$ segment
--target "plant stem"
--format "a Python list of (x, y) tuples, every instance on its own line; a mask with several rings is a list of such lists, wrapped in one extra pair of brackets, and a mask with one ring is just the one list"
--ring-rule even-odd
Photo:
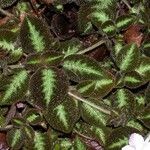
[(1, 8), (0, 7), (0, 12), (4, 15), (10, 17), (14, 17), (14, 15), (5, 10)]
[(111, 115), (111, 111), (110, 111), (98, 106), (91, 103), (87, 100), (83, 98), (78, 96), (71, 92), (68, 92), (69, 95), (74, 98), (78, 100), (91, 106), (106, 114)]
[(104, 43), (106, 42), (103, 40), (100, 41), (93, 45), (87, 48), (82, 51), (80, 51), (76, 54), (83, 54), (88, 52), (98, 47)]
[(8, 67), (12, 69), (20, 68), (24, 68), (24, 65), (20, 64), (16, 64), (18, 65), (9, 65)]
[(128, 8), (130, 11), (132, 9), (131, 6), (130, 6), (128, 1), (126, 0), (122, 0), (122, 1)]

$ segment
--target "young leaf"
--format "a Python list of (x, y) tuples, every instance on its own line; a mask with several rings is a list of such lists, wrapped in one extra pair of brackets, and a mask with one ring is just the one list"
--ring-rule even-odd
[(26, 16), (22, 24), (20, 32), (20, 38), (23, 50), (28, 53), (37, 52), (45, 52), (43, 51), (51, 49), (53, 42), (52, 36), (49, 30), (49, 28), (45, 23), (45, 22), (35, 17), (31, 16)]
[(27, 110), (27, 111), (23, 117), (24, 117), (24, 118), (29, 124), (34, 125), (39, 124), (42, 119), (41, 115), (39, 113), (36, 109), (31, 109)]
[(24, 142), (25, 138), (24, 140), (24, 135), (21, 129), (16, 129), (15, 128), (11, 129), (9, 132), (8, 130), (7, 137), (7, 142), (10, 148), (17, 150), (19, 150), (22, 146)]
[(59, 53), (52, 51), (50, 52), (43, 53), (41, 54), (37, 53), (29, 55), (28, 56), (26, 60), (25, 65), (27, 69), (35, 70), (38, 69), (38, 68), (46, 65), (47, 66), (53, 66), (57, 65), (55, 66), (59, 65), (59, 64), (61, 61), (63, 57), (63, 55)]
[(116, 58), (116, 62), (121, 71), (127, 72), (131, 71), (135, 69), (135, 67), (137, 67), (139, 60), (140, 53), (138, 48), (136, 44), (134, 43), (130, 44), (129, 44), (123, 47), (119, 52)]
[(148, 57), (141, 57), (140, 64), (141, 65), (138, 65), (135, 69), (136, 73), (137, 71), (145, 81), (149, 81), (150, 79), (150, 58)]
[(76, 101), (68, 97), (63, 100), (63, 103), (59, 104), (60, 105), (51, 106), (47, 112), (46, 111), (45, 118), (51, 126), (55, 129), (66, 133), (70, 133), (71, 132), (74, 125), (77, 121), (79, 118), (79, 112), (78, 105)]
[(28, 74), (26, 70), (22, 70), (17, 72), (16, 72), (11, 78), (8, 85), (7, 86), (7, 87), (2, 96), (1, 101), (1, 105), (4, 104), (12, 104), (14, 102), (21, 100), (26, 93), (28, 88)]
[(66, 58), (64, 61), (63, 66), (66, 72), (68, 73), (69, 77), (70, 77), (75, 80), (84, 79), (95, 79), (99, 78), (98, 79), (103, 76), (107, 75), (107, 74), (97, 62), (92, 59), (91, 59), (88, 57), (80, 55), (71, 55), (67, 57)]
[(68, 86), (67, 85), (67, 80), (65, 75), (62, 71), (58, 69), (53, 67), (49, 68), (44, 67), (39, 69), (32, 75), (32, 76), (30, 80), (29, 88), (35, 104), (40, 107), (48, 109), (50, 105), (56, 104), (62, 102), (62, 101), (67, 93)]

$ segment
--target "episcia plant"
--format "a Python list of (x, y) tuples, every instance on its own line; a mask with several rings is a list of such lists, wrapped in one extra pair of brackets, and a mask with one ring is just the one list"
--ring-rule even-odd
[[(92, 149), (97, 150), (119, 150), (128, 144), (128, 140), (132, 132), (146, 136), (150, 130), (150, 41), (150, 25), (149, 18), (150, 12), (149, 1), (132, 0), (129, 2), (126, 0), (93, 0), (81, 1), (77, 0), (71, 1), (32, 1), (0, 0), (0, 11), (2, 18), (7, 15), (7, 21), (0, 26), (0, 131), (6, 134), (8, 149), (17, 150), (88, 150)], [(10, 12), (6, 10), (11, 8)]]

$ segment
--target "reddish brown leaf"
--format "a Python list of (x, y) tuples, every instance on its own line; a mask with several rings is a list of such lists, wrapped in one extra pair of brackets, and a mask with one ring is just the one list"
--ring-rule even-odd
[(4, 133), (0, 132), (0, 150), (7, 150), (8, 148), (8, 146), (6, 142), (6, 133)]
[(126, 31), (124, 34), (124, 38), (125, 42), (129, 44), (130, 43), (136, 43), (139, 48), (143, 39), (143, 33), (140, 31), (142, 27), (140, 25), (136, 24), (135, 25), (131, 25)]

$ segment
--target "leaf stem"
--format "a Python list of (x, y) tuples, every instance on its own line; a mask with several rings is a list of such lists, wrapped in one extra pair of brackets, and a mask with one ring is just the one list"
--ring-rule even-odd
[(88, 52), (98, 47), (104, 43), (106, 42), (103, 40), (100, 41), (91, 46), (87, 48), (82, 51), (80, 51), (76, 54), (83, 54)]
[(126, 0), (122, 0), (122, 1), (128, 8), (130, 11), (132, 9), (131, 6), (130, 6), (128, 1)]
[(12, 69), (20, 68), (24, 68), (24, 65), (20, 64), (16, 64), (18, 65), (9, 65), (8, 67)]
[(78, 100), (91, 106), (106, 114), (111, 115), (111, 111), (105, 109), (101, 107), (94, 105), (93, 104), (89, 102), (85, 99), (81, 97), (76, 95), (73, 93), (69, 91), (68, 94), (72, 97)]
[(7, 131), (13, 128), (13, 125), (8, 125), (5, 127), (0, 127), (0, 131)]
[(14, 17), (14, 15), (5, 10), (1, 8), (0, 7), (0, 12), (4, 15), (10, 17)]

